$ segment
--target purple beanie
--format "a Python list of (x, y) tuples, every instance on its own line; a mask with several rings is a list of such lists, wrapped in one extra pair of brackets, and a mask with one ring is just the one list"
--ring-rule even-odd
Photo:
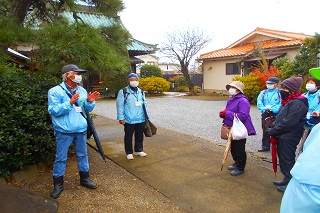
[(302, 87), (303, 78), (301, 77), (292, 77), (287, 79), (286, 79), (282, 82), (280, 84), (281, 87), (284, 87), (293, 92), (296, 92), (300, 91), (301, 85)]

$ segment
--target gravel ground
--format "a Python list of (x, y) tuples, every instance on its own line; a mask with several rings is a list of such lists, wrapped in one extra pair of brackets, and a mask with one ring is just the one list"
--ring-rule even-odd
[[(226, 142), (220, 139), (220, 131), (222, 119), (218, 115), (219, 111), (225, 109), (226, 104), (226, 100), (215, 100), (211, 99), (203, 100), (193, 100), (192, 98), (169, 95), (170, 96), (154, 97), (147, 97), (148, 106), (150, 114), (150, 120), (152, 120), (155, 125), (163, 128), (173, 130), (178, 132), (185, 133), (204, 139), (208, 143), (213, 142), (223, 146)], [(261, 122), (261, 115), (256, 106), (252, 106), (250, 112), (253, 123), (257, 133), (257, 136), (249, 136), (246, 146), (247, 151), (254, 153), (264, 158), (270, 158), (270, 153), (258, 153), (257, 150), (261, 148), (261, 139), (262, 135)], [(114, 99), (110, 99), (108, 100), (102, 100), (97, 103), (93, 113), (101, 115), (112, 119), (116, 119), (116, 104)]]

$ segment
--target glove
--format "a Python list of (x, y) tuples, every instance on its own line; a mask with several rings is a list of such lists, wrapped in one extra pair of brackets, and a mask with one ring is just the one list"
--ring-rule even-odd
[(266, 117), (270, 117), (274, 115), (274, 113), (270, 110), (265, 110), (264, 113), (266, 116)]
[(226, 114), (227, 110), (222, 110), (224, 111), (220, 111), (219, 114), (220, 118), (224, 118)]

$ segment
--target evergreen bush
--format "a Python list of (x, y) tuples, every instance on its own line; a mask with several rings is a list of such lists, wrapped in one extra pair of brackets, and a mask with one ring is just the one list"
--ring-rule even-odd
[(54, 155), (55, 142), (51, 120), (47, 110), (48, 106), (47, 95), (48, 90), (54, 85), (59, 83), (58, 79), (49, 76), (40, 72), (34, 73), (5, 65), (0, 65), (1, 74), (0, 85), (0, 97), (1, 101), (0, 108), (0, 176), (2, 177), (18, 170), (27, 168), (39, 162), (46, 160)]
[(155, 76), (156, 77), (163, 77), (162, 72), (160, 68), (154, 65), (144, 64), (146, 65), (143, 65), (140, 69), (140, 77), (143, 78)]

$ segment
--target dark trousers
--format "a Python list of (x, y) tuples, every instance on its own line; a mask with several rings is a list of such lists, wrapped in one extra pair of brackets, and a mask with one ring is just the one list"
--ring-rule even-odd
[(297, 136), (297, 139), (290, 139), (290, 140), (282, 138), (279, 138), (279, 140), (277, 144), (277, 152), (279, 160), (279, 164), (281, 172), (282, 172), (285, 177), (285, 179), (289, 181), (292, 177), (290, 173), (290, 171), (293, 167), (295, 163), (295, 154), (297, 146), (299, 142), (299, 138)]
[[(262, 138), (262, 149), (270, 149), (270, 136), (267, 132), (263, 131)], [(263, 114), (262, 113), (261, 118), (262, 129), (264, 129), (264, 124), (266, 117), (267, 116)]]
[(127, 155), (133, 153), (132, 139), (134, 134), (135, 141), (134, 146), (134, 151), (137, 152), (142, 152), (143, 150), (143, 138), (144, 122), (142, 123), (134, 124), (130, 124), (126, 123), (124, 126), (124, 130), (125, 134), (124, 139), (125, 151)]
[(239, 140), (232, 140), (231, 145), (231, 153), (236, 166), (237, 166), (239, 170), (244, 170), (246, 163), (247, 157), (245, 149), (246, 139), (243, 139)]

